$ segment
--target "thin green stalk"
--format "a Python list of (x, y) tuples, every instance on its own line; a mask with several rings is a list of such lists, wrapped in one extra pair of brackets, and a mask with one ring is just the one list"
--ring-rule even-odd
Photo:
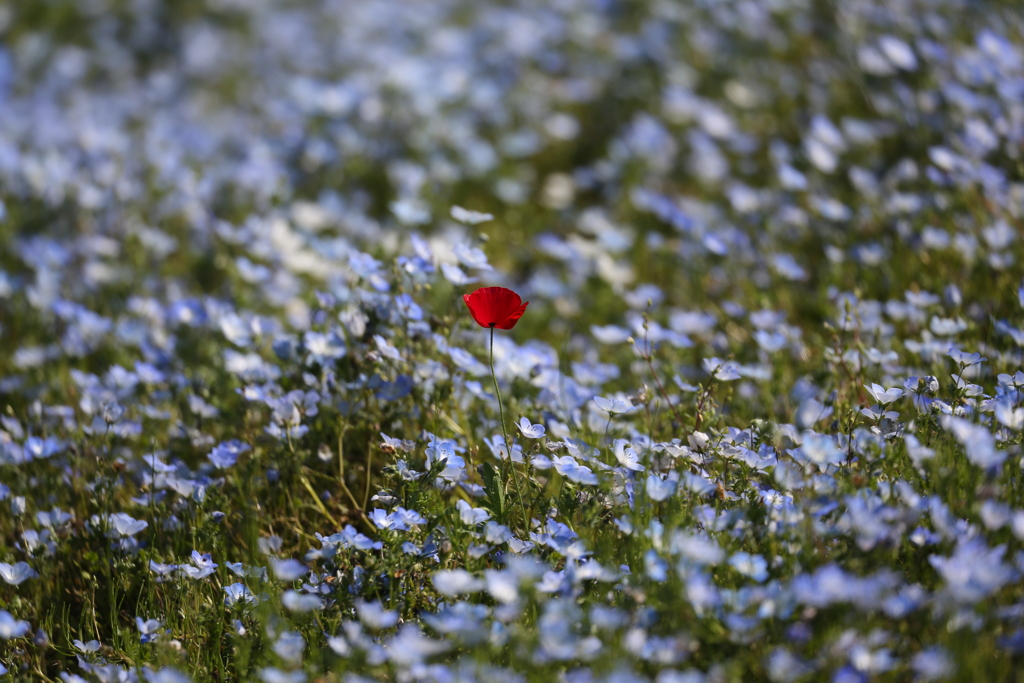
[[(513, 454), (512, 444), (508, 436), (503, 411), (503, 405), (497, 380), (494, 365), (493, 345), (494, 337), (494, 328), (493, 324), (490, 329), (489, 359), (492, 378), (499, 407), (499, 415), (501, 423), (503, 436), (508, 457), (508, 465), (512, 472), (514, 484), (522, 513), (525, 519), (526, 513), (526, 508), (524, 504), (518, 479), (518, 475), (512, 458)], [(524, 519), (524, 536), (528, 533), (530, 520)]]
[(370, 497), (372, 468), (373, 460), (373, 449), (371, 444), (367, 450), (368, 454), (367, 458), (366, 473), (366, 477), (364, 489), (364, 494), (361, 509), (365, 511)]

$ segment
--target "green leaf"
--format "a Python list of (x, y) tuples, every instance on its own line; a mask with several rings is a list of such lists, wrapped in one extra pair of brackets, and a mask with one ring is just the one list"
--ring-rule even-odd
[(499, 523), (505, 524), (506, 518), (506, 510), (505, 487), (499, 471), (494, 468), (489, 462), (482, 465), (482, 474), (485, 484), (484, 488), (487, 499), (487, 506), (495, 515)]

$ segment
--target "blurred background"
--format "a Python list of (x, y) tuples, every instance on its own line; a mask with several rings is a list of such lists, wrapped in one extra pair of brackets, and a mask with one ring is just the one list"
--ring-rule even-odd
[[(380, 256), (411, 249), (410, 234), (421, 234), (450, 268), (437, 300), (450, 302), (473, 281), (514, 284), (536, 302), (524, 324), (535, 334), (562, 335), (586, 311), (585, 325), (609, 323), (650, 301), (742, 319), (746, 309), (779, 308), (796, 324), (817, 330), (842, 290), (883, 301), (917, 288), (984, 295), (992, 304), (972, 311), (980, 321), (1015, 302), (1016, 276), (1007, 272), (1019, 234), (1024, 85), (1019, 44), (1023, 15), (1016, 3), (949, 0), (832, 3), (803, 0), (670, 1), (590, 0), (476, 2), (201, 0), (34, 0), (0, 5), (0, 294), (26, 288), (29, 306), (44, 311), (71, 289), (90, 310), (106, 314), (145, 290), (171, 301), (199, 293), (234, 299), (243, 307), (279, 309), (296, 328), (309, 326), (312, 284), (329, 291), (352, 249)], [(39, 344), (31, 323), (8, 305), (6, 333)], [(484, 249), (497, 272), (455, 254), (458, 246)], [(494, 215), (489, 222), (451, 218), (452, 205)]]

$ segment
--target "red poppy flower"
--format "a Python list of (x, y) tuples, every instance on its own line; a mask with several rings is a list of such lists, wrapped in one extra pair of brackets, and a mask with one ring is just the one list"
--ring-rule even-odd
[(496, 328), (506, 330), (512, 329), (523, 314), (529, 302), (522, 303), (520, 296), (511, 290), (503, 287), (486, 287), (462, 296), (474, 319), (481, 326), (487, 328)]

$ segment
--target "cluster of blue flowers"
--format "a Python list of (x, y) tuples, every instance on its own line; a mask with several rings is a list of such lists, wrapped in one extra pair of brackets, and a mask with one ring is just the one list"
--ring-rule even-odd
[[(736, 680), (1008, 680), (1024, 649), (1024, 10), (993, 0), (974, 10), (960, 0), (670, 2), (398, 0), (137, 2), (51, 0), (0, 6), (0, 679), (94, 682), (516, 681), (714, 683)], [(484, 285), (514, 286), (531, 305), (516, 327), (488, 337), (469, 317), (460, 295)]]

